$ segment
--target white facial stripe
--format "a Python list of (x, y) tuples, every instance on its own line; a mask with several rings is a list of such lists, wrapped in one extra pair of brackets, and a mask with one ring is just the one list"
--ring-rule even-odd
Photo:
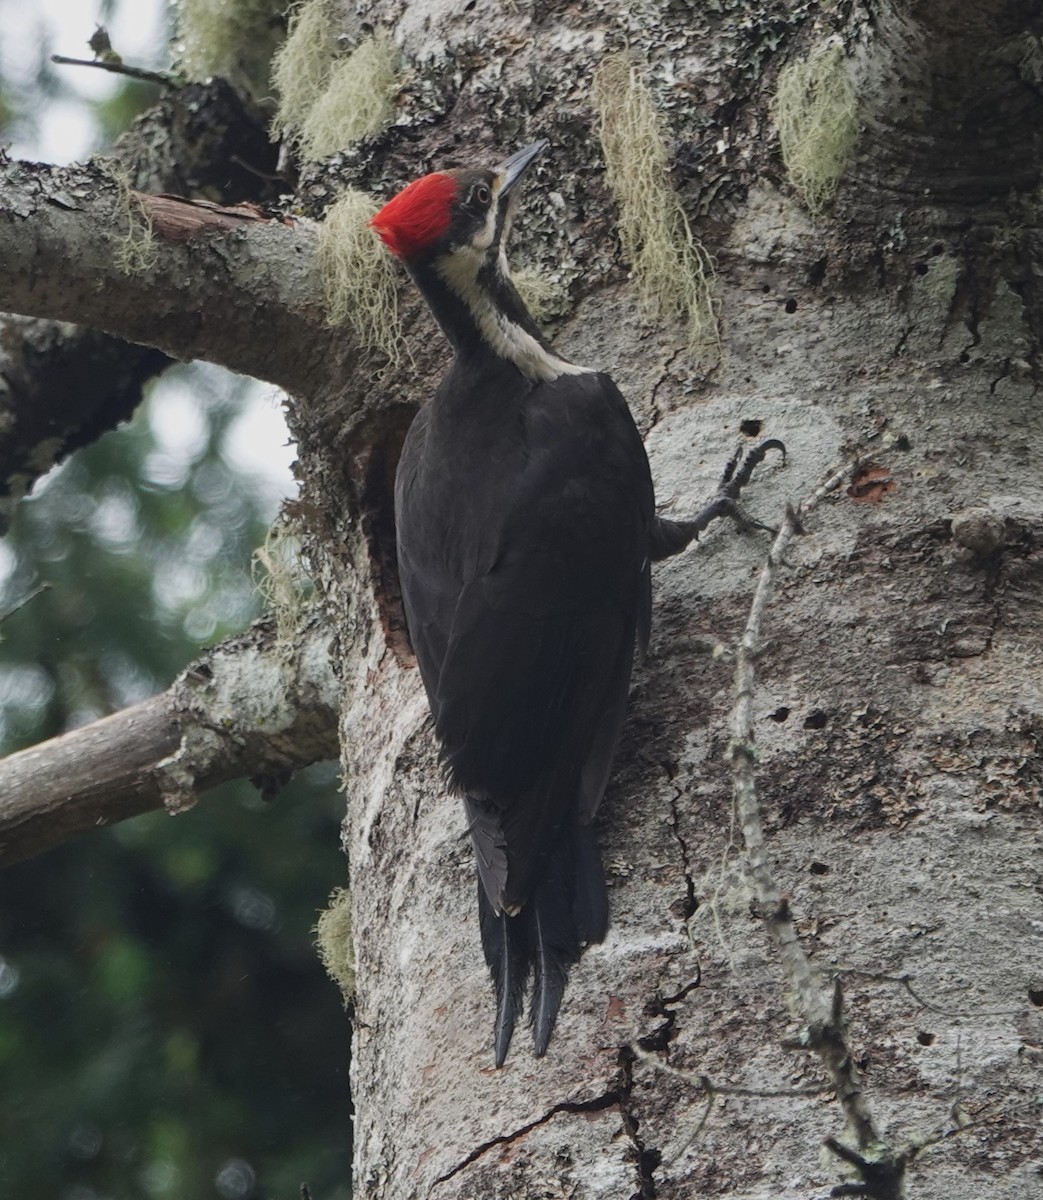
[(438, 272), (449, 286), (473, 311), (476, 300), (481, 297), (482, 291), (477, 282), (477, 276), (484, 259), (484, 252), (477, 250), (473, 245), (467, 244), (455, 248), (451, 253), (443, 255), (436, 259), (434, 264)]
[(487, 332), (483, 329), (497, 353), (514, 362), (520, 371), (529, 378), (549, 382), (561, 376), (591, 373), (591, 368), (571, 363), (551, 353), (534, 337), (518, 325), (501, 316), (488, 323), (495, 328)]
[[(478, 275), (495, 236), (497, 207), (494, 199), (482, 229), (470, 244), (461, 246), (436, 261), (434, 266), (450, 288), (467, 306), (487, 343), (500, 356), (514, 363), (525, 376), (534, 380), (551, 381), (561, 376), (591, 373), (591, 369), (571, 363), (551, 353), (534, 337), (520, 326), (508, 319), (491, 304), (484, 290), (478, 282)], [(507, 230), (505, 229), (499, 245), (499, 266), (505, 279), (510, 277), (504, 246)]]
[(553, 354), (528, 332), (507, 318), (493, 306), (476, 279), (485, 256), (470, 245), (461, 247), (436, 262), (436, 268), (450, 288), (467, 306), (485, 340), (498, 355), (513, 362), (527, 378), (550, 382), (560, 376), (592, 373), (590, 368), (571, 363)]

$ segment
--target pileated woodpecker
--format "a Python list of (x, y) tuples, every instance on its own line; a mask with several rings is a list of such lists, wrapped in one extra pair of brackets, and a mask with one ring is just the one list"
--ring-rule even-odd
[(650, 622), (650, 562), (682, 549), (707, 521), (671, 522), (657, 517), (647, 454), (624, 398), (608, 375), (566, 360), (545, 339), (510, 281), (505, 250), (520, 178), (548, 143), (540, 140), (491, 169), (439, 171), (414, 181), (381, 209), (371, 224), (414, 279), (455, 352), (449, 371), (411, 424), (398, 467), (395, 494), (398, 560), (406, 617), (450, 784), (463, 798), (477, 864), (481, 939), (496, 992), (495, 1062), (503, 1065), (528, 979), (533, 979), (530, 1013), (536, 1056), (546, 1052), (569, 973), (585, 944), (603, 941), (609, 919), (604, 873), (590, 827), (607, 783), (623, 720), (636, 646), (647, 647)]

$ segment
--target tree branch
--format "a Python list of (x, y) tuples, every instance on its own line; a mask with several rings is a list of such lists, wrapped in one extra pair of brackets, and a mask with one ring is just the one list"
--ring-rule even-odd
[[(45, 319), (4, 316), (0, 334), (0, 533), (4, 532), (12, 507), (38, 477), (69, 452), (92, 441), (127, 418), (140, 400), (141, 387), (172, 361), (155, 350), (136, 346), (93, 330)], [(214, 79), (205, 84), (191, 83), (166, 92), (120, 139), (112, 153), (134, 189), (203, 196), (226, 201), (274, 199), (278, 189), (269, 181), (276, 164), (276, 151), (268, 139), (266, 115), (223, 80)]]
[(133, 223), (145, 220), (129, 208), (125, 190), (98, 164), (60, 168), (6, 160), (0, 171), (0, 258), (6, 266), (0, 281), (0, 309), (86, 324), (181, 359), (204, 359), (302, 394), (340, 385), (350, 375), (357, 350), (344, 329), (332, 330), (325, 322), (321, 283), (315, 261), (316, 229), (310, 221), (290, 228), (275, 220), (242, 218), (232, 230), (217, 217), (203, 222), (191, 240), (174, 243), (155, 237), (142, 270), (121, 267)]
[(163, 371), (171, 360), (151, 347), (132, 346), (97, 331), (73, 329), (62, 323), (10, 316), (0, 330), (0, 535), (6, 531), (14, 504), (27, 492), (35, 479), (59, 457), (89, 443), (133, 413), (145, 383)]
[(163, 72), (145, 69), (123, 63), (117, 56), (111, 59), (97, 58), (88, 60), (53, 53), (50, 60), (57, 65), (73, 65), (99, 69), (141, 81), (165, 87), (177, 87), (182, 81), (178, 76), (170, 72)]
[(200, 792), (232, 778), (249, 777), (264, 791), (275, 791), (301, 767), (337, 756), (337, 684), (329, 664), (330, 631), (315, 615), (290, 644), (277, 639), (272, 621), (260, 621), (241, 637), (221, 644), (188, 668), (168, 691), (109, 717), (0, 760), (0, 866), (24, 860), (92, 830), (161, 806), (175, 813), (193, 805)]

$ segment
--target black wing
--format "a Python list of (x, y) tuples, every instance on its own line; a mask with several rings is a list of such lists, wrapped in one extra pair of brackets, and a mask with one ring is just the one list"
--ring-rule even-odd
[[(437, 411), (421, 414), (404, 451), (397, 492), (401, 574), (407, 617), (450, 778), (469, 798), (480, 872), (494, 909), (513, 911), (524, 904), (551, 848), (554, 833), (570, 822), (589, 823), (604, 791), (623, 718), (636, 638), (647, 630), (649, 583), (647, 550), (655, 503), (645, 452), (624, 400), (608, 376), (565, 376), (530, 390), (521, 409), (494, 414), (470, 445), (440, 443)], [(458, 413), (452, 425), (460, 442)]]

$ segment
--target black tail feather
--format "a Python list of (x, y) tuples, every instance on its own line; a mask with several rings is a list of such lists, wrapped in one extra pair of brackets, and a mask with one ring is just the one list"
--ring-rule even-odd
[(496, 997), (496, 1017), (494, 1027), (495, 1066), (502, 1066), (506, 1058), (516, 1021), (521, 1009), (523, 991), (530, 971), (529, 951), (520, 917), (509, 917), (506, 913), (495, 914), (480, 879), (478, 895), (480, 929), (484, 955), (493, 981)]
[(602, 860), (590, 826), (577, 826), (572, 831), (572, 901), (577, 941), (587, 944), (599, 943), (604, 940), (608, 925), (608, 901)]
[(529, 1014), (529, 1020), (533, 1035), (535, 1055), (540, 1058), (545, 1054), (554, 1028), (567, 981), (569, 969), (579, 958), (580, 948), (575, 936), (574, 927), (562, 921), (560, 909), (554, 913), (554, 923), (551, 923), (551, 908), (543, 900), (539, 887), (524, 911), (531, 913), (530, 928), (533, 975), (533, 988)]
[(480, 881), (478, 886), (480, 927), (484, 954), (493, 980), (497, 1008), (494, 1032), (496, 1066), (503, 1066), (522, 1003), (522, 994), (530, 975), (534, 978), (529, 1015), (536, 1057), (544, 1056), (553, 1032), (571, 967), (577, 962), (585, 944), (602, 941), (607, 929), (608, 913), (603, 868), (590, 829), (575, 827), (560, 831), (527, 902), (516, 916), (496, 913)]

